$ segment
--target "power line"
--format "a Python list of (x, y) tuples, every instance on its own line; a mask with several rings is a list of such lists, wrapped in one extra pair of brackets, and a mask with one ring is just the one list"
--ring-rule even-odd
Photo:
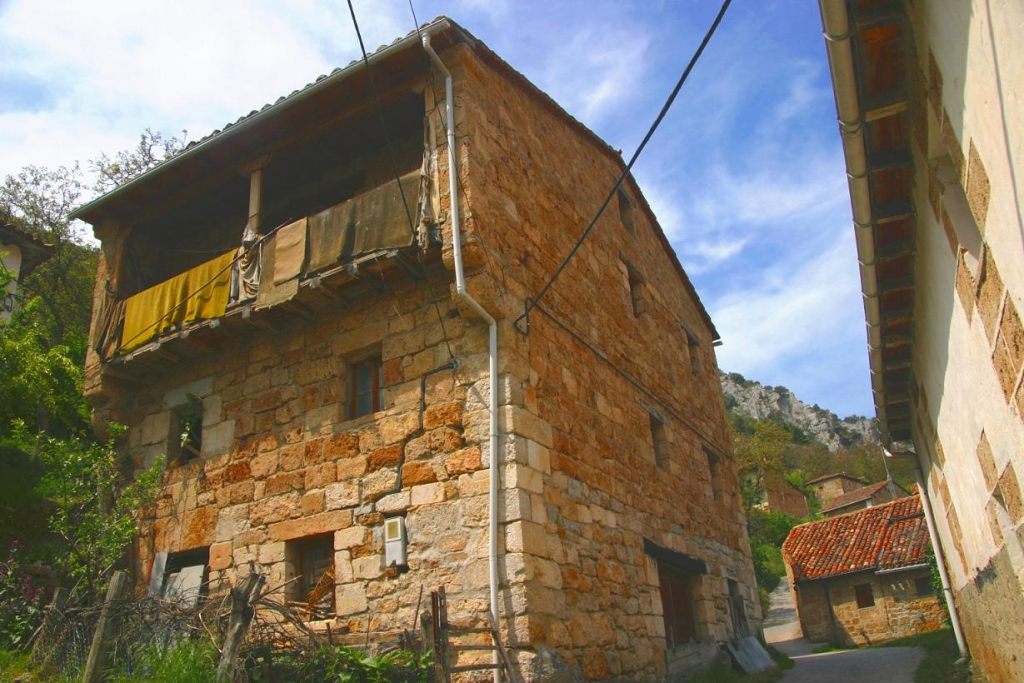
[[(630, 172), (633, 166), (668, 112), (681, 88), (687, 79), (722, 20), (732, 0), (724, 0), (716, 17), (674, 88), (670, 94), (652, 125), (592, 219), (555, 272), (534, 298), (527, 297), (524, 303), (524, 313), (514, 321), (515, 328), (523, 335), (529, 335), (529, 315), (532, 309), (536, 307), (566, 267), (586, 239)], [(525, 326), (520, 325), (525, 319)]]
[[(361, 50), (363, 61), (367, 74), (384, 137), (390, 165), (397, 185), (411, 235), (415, 243), (416, 237), (415, 225), (399, 174), (387, 127), (386, 121), (373, 75), (352, 2), (348, 0), (348, 5), (351, 17)], [(454, 357), (445, 325), (429, 275), (424, 267), (423, 272), (428, 291), (441, 327), (443, 337), (450, 359)], [(422, 251), (420, 251), (419, 260), (422, 268)], [(381, 273), (382, 282), (384, 281), (383, 274)], [(413, 15), (415, 20), (415, 11)]]
[(547, 310), (537, 302), (534, 307), (581, 345), (588, 349), (593, 355), (610, 367), (631, 385), (650, 399), (664, 408), (670, 415), (688, 428), (692, 432), (704, 441), (724, 453), (730, 453), (730, 448), (720, 445), (704, 434), (688, 420), (679, 413), (665, 400), (646, 387), (643, 383), (617, 364), (604, 352), (588, 339), (564, 322), (553, 312)]

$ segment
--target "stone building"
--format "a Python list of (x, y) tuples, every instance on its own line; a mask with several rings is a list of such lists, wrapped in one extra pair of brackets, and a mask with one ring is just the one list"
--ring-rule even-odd
[(159, 591), (223, 587), (256, 570), (307, 606), (314, 628), (379, 637), (412, 626), (422, 589), (445, 586), (452, 620), (482, 626), (491, 611), (522, 675), (533, 681), (566, 666), (590, 679), (663, 677), (707, 664), (725, 640), (759, 630), (761, 618), (715, 357), (716, 331), (638, 187), (627, 177), (592, 232), (527, 319), (520, 317), (556, 271), (624, 168), (620, 155), (454, 22), (441, 18), (369, 56), (371, 73), (355, 62), (189, 146), (184, 152), (77, 211), (102, 242), (85, 390), (99, 428), (110, 419), (130, 426), (125, 448), (138, 469), (168, 455), (163, 489), (134, 553), (137, 585)]
[(807, 482), (806, 486), (813, 492), (822, 506), (827, 506), (834, 500), (846, 494), (871, 484), (866, 480), (840, 473), (822, 476)]
[(0, 222), (0, 266), (13, 278), (0, 293), (0, 320), (10, 320), (10, 316), (16, 305), (16, 294), (19, 281), (29, 275), (33, 270), (52, 256), (54, 252), (53, 246), (15, 226)]
[(783, 478), (770, 478), (765, 481), (764, 487), (765, 491), (765, 505), (770, 512), (781, 512), (799, 519), (807, 518), (810, 514), (807, 498), (801, 489)]
[(831, 519), (805, 524), (794, 528), (783, 544), (783, 556), (804, 636), (813, 642), (829, 641), (848, 646), (869, 645), (936, 629), (942, 627), (944, 613), (931, 584), (931, 573), (924, 556), (930, 544), (919, 497), (913, 496)]
[(965, 638), (972, 658), (993, 681), (1024, 681), (1024, 506), (1020, 482), (1024, 467), (1024, 326), (1024, 215), (1021, 165), (1024, 160), (1024, 101), (1020, 85), (1024, 76), (1024, 51), (1020, 39), (1024, 8), (1020, 3), (973, 0), (934, 0), (914, 2), (822, 1), (821, 8), (848, 172), (864, 297), (875, 407), (884, 444), (894, 455), (915, 458), (923, 472), (921, 491), (935, 527), (934, 545), (943, 557), (950, 599), (960, 615), (952, 623)]
[(826, 517), (845, 514), (862, 509), (892, 501), (910, 495), (905, 489), (890, 479), (857, 489), (833, 499), (819, 511)]

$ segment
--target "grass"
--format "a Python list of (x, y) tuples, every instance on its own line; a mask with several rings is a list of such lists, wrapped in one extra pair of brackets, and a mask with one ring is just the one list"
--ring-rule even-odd
[(947, 628), (883, 643), (880, 647), (922, 647), (925, 651), (925, 657), (915, 673), (915, 680), (919, 683), (970, 683), (975, 680), (970, 665), (966, 663), (956, 664), (960, 654), (952, 629)]
[(4, 650), (0, 650), (0, 680), (7, 681), (12, 681), (24, 679), (28, 676), (31, 654), (27, 652), (21, 652)]

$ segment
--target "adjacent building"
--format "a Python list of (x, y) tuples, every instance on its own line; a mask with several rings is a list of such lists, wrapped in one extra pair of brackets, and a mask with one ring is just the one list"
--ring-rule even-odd
[(870, 482), (860, 478), (847, 475), (843, 473), (821, 476), (806, 483), (806, 487), (813, 492), (821, 505), (826, 506), (834, 500), (846, 494), (870, 485)]
[(945, 614), (932, 585), (931, 570), (925, 559), (930, 543), (920, 499), (914, 496), (837, 517), (794, 527), (784, 543), (782, 550), (794, 599), (804, 636), (813, 642), (831, 642), (845, 646), (871, 645), (936, 629), (942, 627)]
[(821, 9), (848, 173), (865, 306), (873, 391), (883, 444), (894, 454), (915, 458), (921, 468), (925, 512), (933, 517), (950, 591), (971, 656), (992, 681), (1024, 681), (1024, 511), (1020, 476), (1024, 470), (1024, 327), (1020, 321), (1024, 303), (1024, 127), (1024, 52), (1019, 41), (1024, 9), (1020, 3), (955, 0), (896, 2), (821, 0)]
[(16, 296), (19, 281), (28, 276), (33, 270), (52, 256), (54, 252), (54, 247), (31, 234), (13, 225), (0, 223), (0, 266), (13, 278), (7, 284), (5, 290), (0, 293), (0, 319), (9, 321), (17, 300)]
[(821, 514), (827, 517), (844, 514), (877, 505), (908, 496), (908, 492), (890, 479), (885, 481), (856, 489), (831, 500), (820, 509)]
[(422, 591), (444, 585), (453, 622), (483, 626), (495, 612), (502, 638), (524, 678), (535, 681), (568, 669), (591, 679), (652, 679), (699, 668), (716, 657), (722, 642), (759, 631), (761, 617), (714, 350), (719, 336), (638, 187), (627, 177), (593, 230), (541, 300), (537, 301), (625, 166), (619, 154), (457, 24), (443, 17), (368, 57), (342, 68), (192, 144), (179, 155), (80, 209), (76, 215), (92, 224), (102, 245), (85, 386), (98, 429), (113, 419), (131, 428), (124, 449), (137, 469), (167, 456), (163, 489), (133, 553), (137, 584), (155, 593), (217, 590), (256, 570), (286, 590), (314, 627), (376, 639), (412, 626)]

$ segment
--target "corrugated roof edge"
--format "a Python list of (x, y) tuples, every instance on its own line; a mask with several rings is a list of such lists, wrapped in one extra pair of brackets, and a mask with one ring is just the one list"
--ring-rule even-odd
[[(306, 86), (263, 106), (259, 110), (255, 110), (193, 142), (189, 143), (182, 152), (160, 163), (138, 176), (71, 212), (69, 218), (78, 219), (114, 198), (131, 190), (181, 162), (196, 155), (213, 144), (222, 141), (231, 135), (300, 101), (337, 81), (347, 78), (365, 67), (364, 60), (354, 60), (345, 67), (335, 69), (329, 74), (319, 76)], [(464, 34), (463, 29), (446, 17), (441, 16), (366, 56), (371, 63), (419, 43), (420, 33), (432, 33), (454, 27)]]

